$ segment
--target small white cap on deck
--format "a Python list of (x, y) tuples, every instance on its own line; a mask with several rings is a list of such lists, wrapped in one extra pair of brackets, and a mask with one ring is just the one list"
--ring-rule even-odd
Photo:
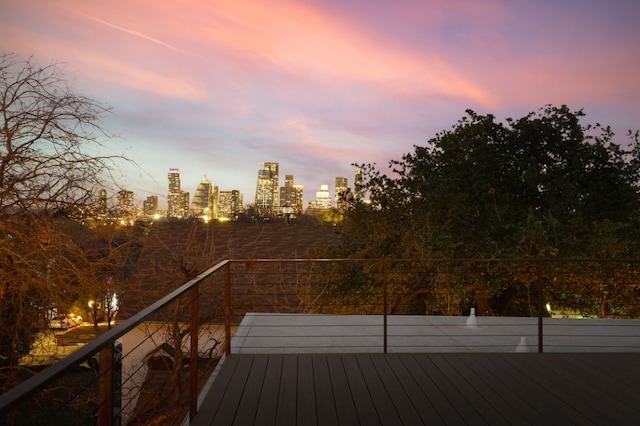
[(470, 314), (466, 321), (466, 326), (469, 327), (477, 327), (478, 323), (477, 324), (477, 319), (475, 313), (475, 308), (472, 307), (470, 313)]
[(523, 335), (521, 338), (520, 336), (520, 341), (516, 348), (516, 352), (530, 352), (530, 349), (526, 341), (526, 339)]

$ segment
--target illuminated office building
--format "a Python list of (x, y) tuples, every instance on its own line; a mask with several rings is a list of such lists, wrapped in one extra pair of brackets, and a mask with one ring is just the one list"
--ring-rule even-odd
[(175, 168), (170, 168), (168, 174), (169, 190), (167, 198), (168, 209), (167, 216), (171, 218), (183, 218), (188, 216), (189, 208), (189, 193), (185, 191), (181, 190), (179, 169)]
[(296, 193), (296, 208), (298, 213), (301, 214), (303, 213), (303, 209), (304, 203), (303, 205), (304, 186), (300, 184), (297, 184), (293, 186)]
[(363, 196), (363, 182), (362, 169), (358, 167), (357, 167), (355, 171), (354, 190), (354, 196), (356, 200), (356, 201), (361, 200), (362, 200)]
[(158, 196), (154, 195), (152, 195), (147, 197), (145, 201), (143, 201), (143, 214), (146, 216), (154, 216), (158, 214)]
[(168, 174), (168, 181), (169, 185), (168, 190), (169, 188), (169, 194), (174, 193), (179, 193), (181, 189), (181, 187), (179, 169), (175, 168), (170, 168)]
[(293, 175), (287, 174), (285, 177), (285, 185), (280, 188), (280, 205), (282, 213), (287, 214), (302, 214), (302, 195), (303, 189), (302, 185), (294, 185)]
[(178, 200), (178, 214), (177, 218), (184, 218), (189, 217), (189, 207), (190, 195), (188, 191), (181, 190), (179, 194)]
[(100, 215), (106, 215), (108, 212), (107, 191), (104, 189), (100, 189), (97, 194), (97, 214)]
[(218, 186), (214, 185), (212, 187), (212, 214), (211, 218), (216, 220), (219, 216), (219, 190)]
[(193, 216), (202, 219), (206, 221), (211, 220), (214, 216), (213, 201), (212, 182), (204, 177), (199, 184), (196, 190), (192, 201), (191, 210)]
[(117, 214), (119, 218), (132, 218), (136, 216), (136, 212), (134, 200), (134, 194), (132, 191), (122, 190), (117, 193)]
[(180, 190), (181, 192), (180, 184), (180, 180), (179, 169), (175, 168), (170, 168), (168, 174), (168, 189), (167, 202), (168, 206), (167, 215), (169, 217), (180, 217), (180, 205), (181, 199)]
[(265, 216), (274, 214), (275, 208), (279, 206), (279, 190), (278, 181), (279, 163), (275, 162), (266, 162), (257, 164), (262, 167), (258, 171), (255, 199), (255, 205), (258, 215)]
[(239, 190), (232, 190), (230, 191), (220, 191), (218, 198), (218, 217), (220, 218), (236, 220), (242, 212), (243, 198)]
[(316, 198), (309, 203), (309, 207), (315, 209), (331, 209), (331, 198), (328, 185), (321, 185), (320, 190), (316, 192)]
[(337, 209), (338, 208), (340, 207), (340, 198), (341, 194), (346, 193), (348, 190), (348, 181), (346, 177), (337, 177), (336, 176), (335, 181), (334, 206), (335, 205)]

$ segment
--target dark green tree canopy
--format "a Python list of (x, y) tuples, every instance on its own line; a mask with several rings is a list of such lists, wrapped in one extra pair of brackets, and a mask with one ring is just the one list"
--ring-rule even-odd
[(580, 124), (585, 114), (581, 111), (572, 111), (566, 106), (548, 106), (518, 119), (509, 118), (499, 123), (493, 115), (480, 115), (470, 110), (451, 129), (438, 133), (423, 146), (416, 146), (413, 152), (389, 163), (393, 173), (383, 174), (373, 165), (359, 165), (363, 171), (363, 184), (372, 204), (358, 203), (346, 214), (344, 228), (345, 248), (351, 255), (410, 257), (630, 256), (635, 254), (637, 242), (636, 223), (640, 201), (638, 194), (639, 161), (637, 138), (631, 138), (628, 148), (613, 142), (614, 134), (608, 126)]

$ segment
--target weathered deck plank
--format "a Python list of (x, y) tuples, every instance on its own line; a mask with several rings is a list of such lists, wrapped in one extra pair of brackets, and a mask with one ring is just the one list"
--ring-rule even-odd
[(214, 418), (214, 424), (232, 424), (235, 419), (244, 393), (247, 388), (246, 384), (250, 377), (252, 367), (254, 363), (255, 357), (247, 358), (241, 357), (235, 366), (235, 370), (227, 386)]
[(367, 387), (365, 378), (360, 368), (356, 355), (346, 355), (341, 357), (344, 367), (350, 388), (351, 397), (357, 410), (359, 420), (359, 424), (381, 425), (380, 420), (376, 412), (376, 408)]
[(312, 356), (298, 357), (297, 405), (297, 424), (302, 425), (317, 425), (317, 420), (316, 402), (315, 381), (313, 371)]
[(338, 419), (337, 406), (334, 395), (334, 389), (331, 381), (331, 377), (327, 361), (327, 357), (317, 355), (311, 357), (313, 367), (313, 371), (317, 409), (317, 424), (322, 425), (339, 425)]
[(254, 358), (253, 362), (250, 366), (250, 373), (247, 378), (245, 386), (239, 403), (237, 412), (233, 421), (242, 424), (254, 424), (256, 419), (256, 415), (260, 400), (262, 397), (263, 388), (267, 387), (266, 392), (269, 392), (268, 383), (265, 379), (265, 374), (268, 362), (268, 358), (262, 357)]
[(508, 419), (521, 416), (527, 420), (522, 423), (537, 424), (545, 424), (547, 419), (541, 416), (534, 423), (533, 419), (539, 415), (536, 410), (531, 410), (521, 398), (515, 390), (507, 388), (505, 382), (509, 381), (507, 376), (503, 375), (501, 371), (491, 370), (487, 370), (475, 364), (469, 362), (472, 357), (466, 356), (460, 356), (452, 366), (468, 384), (469, 392), (474, 393), (479, 397), (486, 401), (486, 405), (491, 407), (494, 411), (500, 415), (500, 422), (495, 420), (489, 421), (491, 424), (508, 423)]
[(425, 394), (415, 377), (402, 360), (403, 357), (391, 355), (387, 357), (389, 365), (397, 379), (401, 385), (409, 400), (419, 415), (422, 422), (432, 425), (436, 425), (445, 424), (440, 415), (431, 402), (429, 396)]
[[(508, 366), (509, 365), (493, 356), (489, 357), (477, 356), (468, 356), (461, 360), (472, 371), (485, 381), (488, 387), (494, 387), (490, 398), (500, 400), (501, 396), (508, 407), (505, 414), (508, 418), (521, 417), (527, 420), (522, 423), (537, 424), (548, 424), (554, 419), (558, 420), (565, 419), (565, 424), (570, 424), (569, 418), (565, 418), (562, 408), (544, 398), (540, 394), (546, 391), (541, 388), (531, 388), (526, 381), (521, 379), (521, 374)], [(543, 403), (548, 405), (543, 415), (538, 408)]]
[(287, 355), (283, 356), (282, 372), (278, 402), (276, 420), (276, 424), (283, 425), (296, 425), (296, 420), (298, 403), (297, 398), (298, 367), (297, 356)]
[(281, 386), (281, 381), (283, 361), (283, 356), (274, 355), (268, 358), (267, 368), (265, 372), (260, 401), (258, 403), (257, 411), (255, 421), (255, 425), (268, 426), (272, 426), (276, 425), (278, 403)]
[(202, 404), (194, 425), (264, 425), (414, 424), (635, 424), (640, 416), (638, 372), (640, 363), (640, 353), (610, 354), (597, 353), (537, 354), (478, 353), (432, 354), (368, 354), (232, 355), (227, 357)]
[(342, 359), (338, 357), (326, 357), (329, 374), (333, 389), (333, 395), (336, 405), (336, 409), (340, 414), (340, 424), (350, 425), (359, 423), (357, 410), (352, 393), (352, 389), (347, 377)]
[[(451, 400), (444, 394), (442, 390), (427, 372), (423, 369), (421, 365), (415, 357), (405, 357), (400, 358), (402, 362), (410, 373), (420, 388), (427, 402), (431, 404), (444, 424), (459, 424), (463, 422), (462, 418), (458, 411), (454, 405), (455, 400)], [(433, 419), (434, 425), (439, 423), (437, 419)]]
[(590, 418), (583, 409), (580, 394), (580, 390), (562, 379), (551, 373), (549, 369), (543, 364), (534, 361), (536, 359), (524, 359), (520, 361), (518, 359), (506, 358), (507, 361), (514, 370), (514, 375), (520, 375), (523, 379), (524, 386), (538, 386), (540, 395), (544, 398), (543, 403), (539, 406), (541, 411), (544, 411), (546, 406), (554, 401), (558, 403), (565, 415), (568, 416), (571, 424), (594, 424), (594, 420)]
[[(406, 391), (390, 364), (397, 362), (397, 357), (388, 357), (372, 356), (371, 360), (392, 403), (403, 425), (425, 423), (427, 419), (421, 419), (416, 407), (423, 404), (420, 403), (415, 405)], [(424, 402), (424, 397), (421, 402)]]

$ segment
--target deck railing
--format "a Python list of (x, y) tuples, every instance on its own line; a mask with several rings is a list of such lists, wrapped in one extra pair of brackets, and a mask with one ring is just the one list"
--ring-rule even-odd
[[(222, 261), (52, 365), (0, 396), (0, 424), (143, 424), (160, 421), (164, 424), (180, 424), (197, 414), (199, 394), (224, 353), (247, 351), (369, 351), (374, 352), (407, 351), (493, 351), (518, 350), (518, 341), (528, 335), (527, 350), (575, 351), (567, 337), (576, 337), (581, 350), (640, 351), (640, 328), (635, 320), (640, 316), (640, 262), (634, 260), (568, 259), (430, 259), (248, 259)], [(251, 315), (269, 314), (273, 324), (259, 330), (259, 339), (248, 340), (236, 332)], [(585, 321), (563, 317), (616, 317), (616, 336), (607, 322), (600, 332), (581, 334)], [(343, 322), (306, 322), (290, 315), (301, 314), (314, 319), (348, 315)], [(444, 327), (453, 327), (455, 336), (441, 337)], [(287, 320), (279, 327), (276, 314)], [(90, 367), (99, 358), (99, 369)], [(344, 335), (347, 323), (351, 334)]]

